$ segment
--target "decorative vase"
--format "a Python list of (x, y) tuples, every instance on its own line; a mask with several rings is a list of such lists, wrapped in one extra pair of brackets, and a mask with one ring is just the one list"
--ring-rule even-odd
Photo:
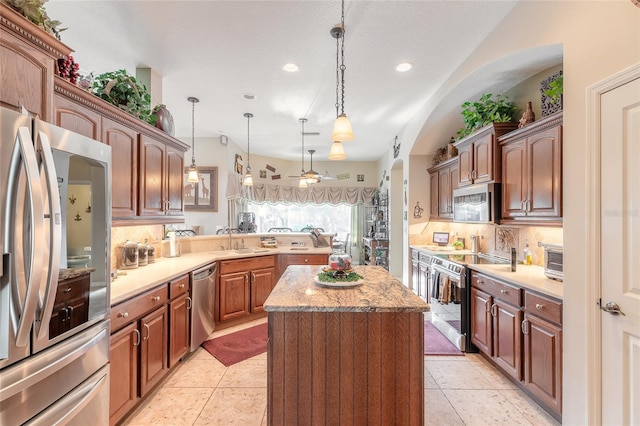
[(521, 118), (519, 122), (518, 128), (521, 128), (535, 121), (535, 114), (532, 109), (532, 102), (528, 101), (526, 109)]
[(153, 115), (157, 116), (155, 127), (159, 129), (172, 136), (174, 136), (174, 123), (173, 118), (171, 114), (168, 110), (165, 105), (159, 105), (154, 108)]

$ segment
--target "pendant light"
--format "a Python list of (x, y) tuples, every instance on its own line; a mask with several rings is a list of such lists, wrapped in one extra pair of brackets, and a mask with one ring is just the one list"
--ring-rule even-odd
[(187, 97), (188, 101), (192, 103), (192, 160), (191, 165), (188, 169), (188, 173), (187, 182), (192, 183), (199, 183), (199, 176), (195, 161), (195, 145), (194, 147), (195, 141), (194, 131), (195, 125), (195, 104), (199, 103), (199, 99), (194, 97)]
[(304, 123), (308, 120), (305, 118), (300, 118), (301, 126), (302, 130), (301, 131), (301, 175), (299, 181), (298, 188), (307, 188), (308, 186), (307, 180), (305, 175), (304, 164)]
[(331, 149), (328, 158), (330, 160), (342, 160), (346, 159), (346, 155), (342, 144), (340, 141), (334, 141), (331, 147)]
[[(345, 35), (344, 12), (344, 0), (341, 1), (341, 24), (334, 26), (329, 33), (336, 39), (336, 94), (338, 94), (338, 90), (341, 89), (341, 100), (340, 105), (336, 100), (336, 112), (337, 118), (334, 124), (333, 132), (331, 137), (333, 141), (343, 142), (353, 140), (354, 136), (350, 122), (344, 111), (344, 86), (345, 84), (344, 75), (346, 67), (344, 63), (344, 45)], [(339, 64), (339, 55), (341, 60)], [(337, 110), (340, 106), (340, 111)]]
[(245, 176), (243, 180), (243, 186), (253, 186), (253, 181), (251, 173), (250, 162), (250, 130), (249, 125), (250, 119), (254, 115), (250, 113), (245, 113), (244, 115), (247, 119), (247, 165), (246, 172)]

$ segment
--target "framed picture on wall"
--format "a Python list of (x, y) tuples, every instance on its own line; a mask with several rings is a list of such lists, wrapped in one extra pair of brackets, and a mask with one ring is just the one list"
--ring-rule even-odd
[(198, 167), (199, 181), (196, 183), (187, 182), (188, 169), (185, 167), (184, 183), (184, 205), (186, 211), (209, 211), (218, 212), (218, 167)]

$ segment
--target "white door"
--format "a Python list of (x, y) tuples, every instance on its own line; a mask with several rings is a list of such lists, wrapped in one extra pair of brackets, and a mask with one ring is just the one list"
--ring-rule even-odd
[(601, 311), (602, 375), (602, 423), (606, 425), (640, 425), (640, 77), (603, 94), (601, 98), (601, 136), (600, 140), (601, 162), (601, 197), (600, 201), (601, 229), (601, 304), (604, 309), (615, 310), (616, 303), (622, 313)]

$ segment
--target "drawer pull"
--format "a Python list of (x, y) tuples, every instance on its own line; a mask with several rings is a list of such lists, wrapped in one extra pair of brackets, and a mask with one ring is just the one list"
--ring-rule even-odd
[(477, 283), (480, 284), (484, 284), (484, 281), (482, 280), (477, 280)]
[(540, 304), (536, 304), (535, 307), (536, 309), (541, 311), (542, 309), (543, 311), (544, 305)]
[(309, 260), (305, 258), (304, 261), (306, 263), (310, 262), (309, 261)]
[(150, 299), (154, 302), (156, 302), (160, 301), (160, 296), (155, 296)]
[(501, 289), (500, 292), (502, 294), (506, 294), (507, 292), (507, 290)]
[(117, 316), (119, 318), (126, 318), (124, 319), (128, 318), (129, 315), (128, 312), (123, 312), (125, 313), (118, 313)]
[(64, 293), (68, 293), (71, 292), (72, 289), (71, 288), (67, 288), (63, 290)]
[(182, 289), (186, 286), (184, 285), (186, 284), (182, 283), (178, 285), (178, 288)]

